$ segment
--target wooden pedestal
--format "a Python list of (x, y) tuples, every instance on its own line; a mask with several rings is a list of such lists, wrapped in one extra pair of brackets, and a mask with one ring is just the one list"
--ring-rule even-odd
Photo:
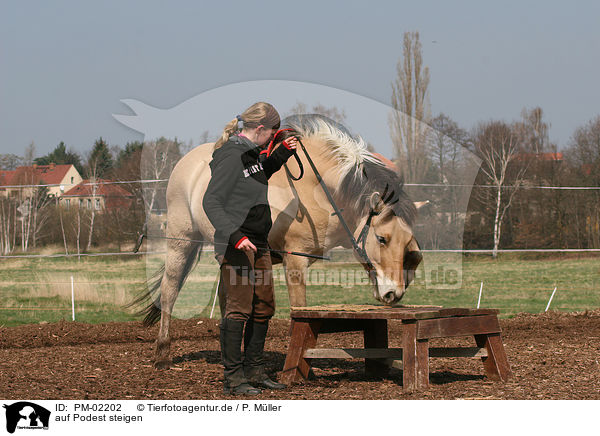
[[(364, 358), (367, 376), (387, 376), (390, 365), (402, 360), (403, 378), (403, 388), (409, 391), (425, 389), (429, 384), (429, 357), (481, 357), (487, 377), (494, 380), (506, 381), (511, 373), (500, 335), (501, 331), (497, 317), (498, 310), (488, 309), (445, 309), (421, 307), (417, 308), (386, 308), (362, 311), (335, 311), (303, 309), (291, 311), (292, 322), (290, 343), (280, 382), (288, 384), (308, 378), (311, 358)], [(364, 331), (364, 349), (332, 349), (314, 348), (319, 334), (351, 331)], [(429, 348), (429, 339), (452, 336), (474, 336), (477, 347), (461, 348)], [(402, 348), (388, 349), (387, 320), (400, 320), (402, 324)]]

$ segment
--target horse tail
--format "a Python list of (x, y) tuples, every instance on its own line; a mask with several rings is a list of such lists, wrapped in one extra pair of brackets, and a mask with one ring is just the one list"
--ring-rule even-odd
[[(147, 282), (145, 286), (138, 292), (138, 296), (124, 307), (128, 308), (136, 306), (146, 303), (144, 307), (134, 314), (137, 316), (144, 316), (143, 325), (149, 327), (155, 324), (161, 318), (161, 295), (160, 291), (163, 277), (165, 272), (165, 264), (163, 263), (160, 267)], [(203, 244), (197, 244), (192, 251), (186, 260), (181, 278), (178, 287), (179, 292), (192, 268), (199, 262), (202, 251)]]

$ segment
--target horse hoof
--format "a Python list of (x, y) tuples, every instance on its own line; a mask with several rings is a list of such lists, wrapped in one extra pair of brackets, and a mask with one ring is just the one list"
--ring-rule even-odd
[(158, 361), (154, 362), (154, 365), (155, 369), (160, 369), (158, 370), (165, 369), (169, 369), (171, 365), (171, 361), (169, 360), (160, 360), (162, 361)]

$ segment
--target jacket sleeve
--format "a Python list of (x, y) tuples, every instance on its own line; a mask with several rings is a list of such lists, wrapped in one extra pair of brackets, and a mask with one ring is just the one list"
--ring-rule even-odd
[(241, 158), (239, 152), (234, 149), (232, 150), (224, 150), (213, 157), (213, 161), (210, 163), (211, 171), (211, 178), (203, 199), (203, 207), (211, 223), (217, 231), (225, 235), (230, 235), (229, 239), (229, 243), (236, 247), (247, 237), (240, 231), (238, 226), (231, 220), (230, 216), (225, 209), (225, 205), (230, 194), (234, 186), (238, 176), (243, 169)]
[(296, 152), (296, 149), (290, 149), (284, 141), (273, 151), (269, 157), (266, 157), (266, 151), (261, 152), (261, 162), (265, 173), (268, 180), (275, 172), (276, 172), (280, 169), (285, 162)]

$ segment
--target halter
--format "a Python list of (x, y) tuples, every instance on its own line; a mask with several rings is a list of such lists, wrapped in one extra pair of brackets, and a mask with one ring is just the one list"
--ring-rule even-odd
[[(301, 140), (298, 137), (298, 141), (319, 183), (323, 189), (327, 198), (334, 210), (333, 215), (337, 215), (351, 242), (355, 252), (361, 260), (361, 263), (366, 270), (374, 285), (378, 285), (376, 269), (368, 256), (364, 247), (366, 238), (370, 227), (373, 216), (379, 215), (381, 212), (376, 210), (371, 206), (367, 220), (361, 231), (357, 240), (348, 226), (328, 189)], [(391, 205), (397, 202), (397, 200), (390, 202), (393, 195), (393, 191), (386, 197), (388, 189), (388, 185), (386, 185), (382, 198), (383, 203)], [(358, 245), (360, 241), (362, 244)]]
[[(380, 212), (375, 210), (371, 205), (368, 217), (357, 239), (357, 243), (361, 243), (362, 250), (366, 252), (364, 247), (370, 226), (373, 216), (376, 216), (380, 214)], [(390, 201), (394, 193), (391, 191), (389, 195), (386, 199), (387, 190), (389, 185), (386, 184), (382, 197), (383, 204), (387, 204), (391, 205), (397, 202), (399, 200), (397, 199), (391, 203)]]

